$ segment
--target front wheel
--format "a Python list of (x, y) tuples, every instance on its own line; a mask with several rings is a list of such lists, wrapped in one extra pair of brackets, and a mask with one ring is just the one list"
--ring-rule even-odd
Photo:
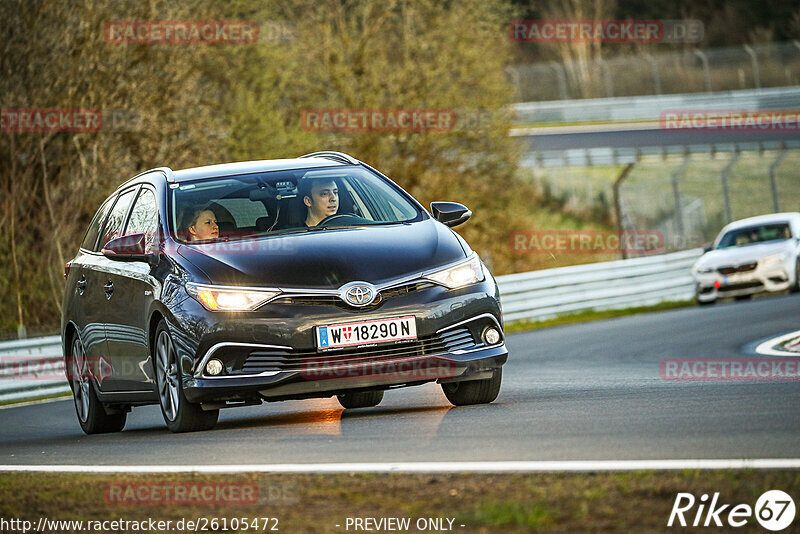
[(795, 293), (800, 292), (800, 259), (798, 259), (796, 263), (795, 270), (795, 279), (793, 284), (790, 288), (790, 292)]
[(109, 414), (98, 398), (91, 381), (91, 369), (81, 342), (76, 333), (73, 340), (68, 365), (70, 382), (79, 423), (82, 429), (87, 435), (103, 433), (119, 432), (124, 428), (127, 416), (126, 412)]
[(349, 392), (337, 395), (337, 398), (342, 407), (346, 409), (378, 406), (377, 405), (382, 401), (384, 394), (384, 390), (377, 390), (379, 391), (356, 392)]
[(441, 385), (444, 393), (447, 398), (455, 406), (492, 403), (497, 397), (501, 386), (502, 378), (502, 368), (495, 368), (492, 377), (488, 379), (458, 382), (445, 383)]
[(212, 410), (204, 411), (199, 404), (190, 403), (186, 398), (181, 387), (181, 376), (174, 344), (169, 333), (166, 321), (162, 319), (157, 328), (155, 353), (156, 367), (156, 379), (161, 409), (164, 419), (169, 430), (175, 433), (208, 430), (214, 427), (218, 419), (219, 410)]

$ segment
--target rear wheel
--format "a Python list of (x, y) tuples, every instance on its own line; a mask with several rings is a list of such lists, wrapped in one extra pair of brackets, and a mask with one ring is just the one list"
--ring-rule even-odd
[(108, 414), (105, 407), (99, 400), (92, 384), (90, 366), (81, 342), (76, 333), (72, 342), (71, 353), (68, 359), (70, 378), (70, 383), (73, 393), (74, 402), (79, 423), (83, 431), (87, 434), (118, 432), (125, 427), (127, 413), (120, 413)]
[(384, 394), (384, 390), (377, 390), (379, 391), (355, 392), (349, 392), (337, 395), (337, 398), (342, 407), (346, 409), (354, 408), (371, 407), (376, 406), (382, 401)]
[(733, 298), (738, 301), (749, 300), (752, 298), (752, 294), (747, 294), (749, 295), (742, 295), (736, 296)]
[(482, 404), (490, 403), (497, 398), (501, 386), (502, 378), (502, 368), (498, 368), (493, 371), (493, 375), (490, 379), (447, 383), (442, 384), (443, 391), (448, 400), (454, 405), (459, 406), (463, 405)]
[(204, 411), (199, 404), (190, 403), (184, 395), (175, 347), (168, 330), (166, 322), (162, 319), (157, 328), (155, 353), (156, 365), (156, 379), (162, 413), (168, 429), (174, 433), (208, 430), (214, 427), (218, 419), (219, 410), (212, 410)]
[(795, 277), (794, 284), (790, 288), (790, 292), (795, 293), (800, 292), (800, 259), (796, 260), (795, 273)]

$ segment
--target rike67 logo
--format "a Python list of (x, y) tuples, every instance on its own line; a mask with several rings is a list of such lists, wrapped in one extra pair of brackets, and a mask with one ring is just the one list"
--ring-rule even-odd
[(729, 527), (738, 528), (747, 525), (754, 519), (762, 527), (771, 531), (782, 531), (791, 525), (795, 518), (796, 510), (795, 504), (791, 496), (780, 490), (768, 490), (760, 496), (753, 507), (747, 504), (740, 504), (732, 505), (721, 501), (719, 492), (715, 492), (710, 498), (708, 494), (702, 494), (698, 500), (692, 493), (678, 493), (673, 505), (667, 524), (668, 528), (674, 525), (697, 527)]

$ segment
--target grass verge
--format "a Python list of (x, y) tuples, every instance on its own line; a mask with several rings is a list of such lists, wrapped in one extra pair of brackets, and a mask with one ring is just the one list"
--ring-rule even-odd
[[(25, 519), (36, 525), (40, 518), (92, 521), (121, 519), (130, 521), (210, 518), (227, 519), (229, 526), (232, 518), (277, 518), (280, 532), (347, 532), (347, 518), (408, 518), (411, 526), (406, 532), (419, 532), (417, 520), (431, 518), (446, 526), (451, 519), (453, 531), (469, 533), (566, 532), (674, 532), (665, 525), (678, 492), (688, 492), (697, 496), (719, 492), (719, 503), (755, 505), (758, 496), (770, 489), (780, 489), (796, 497), (800, 488), (800, 470), (728, 470), (716, 471), (686, 470), (588, 473), (474, 474), (358, 474), (302, 475), (254, 474), (232, 475), (162, 474), (78, 474), (0, 473), (0, 517)], [(162, 497), (170, 487), (175, 495), (176, 484), (185, 488), (192, 484), (245, 485), (257, 488), (246, 504), (220, 501), (219, 492), (202, 504), (139, 502), (142, 490), (129, 488), (161, 488)], [(759, 529), (752, 517), (743, 532)], [(694, 517), (695, 507), (687, 516), (690, 523)]]
[(641, 306), (622, 309), (602, 310), (590, 310), (561, 315), (553, 318), (539, 321), (525, 320), (508, 322), (503, 326), (506, 334), (557, 326), (588, 322), (605, 319), (639, 314), (656, 312), (688, 307), (697, 305), (693, 301), (689, 301), (668, 301), (649, 306)]

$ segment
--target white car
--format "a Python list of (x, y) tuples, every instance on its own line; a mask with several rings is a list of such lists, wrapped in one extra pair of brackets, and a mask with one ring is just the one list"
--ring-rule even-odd
[(713, 304), (718, 298), (731, 297), (744, 299), (762, 291), (773, 292), (786, 290), (797, 291), (800, 283), (800, 213), (777, 213), (739, 220), (725, 226), (712, 244), (693, 266), (692, 273), (694, 278), (696, 299), (701, 304)]

